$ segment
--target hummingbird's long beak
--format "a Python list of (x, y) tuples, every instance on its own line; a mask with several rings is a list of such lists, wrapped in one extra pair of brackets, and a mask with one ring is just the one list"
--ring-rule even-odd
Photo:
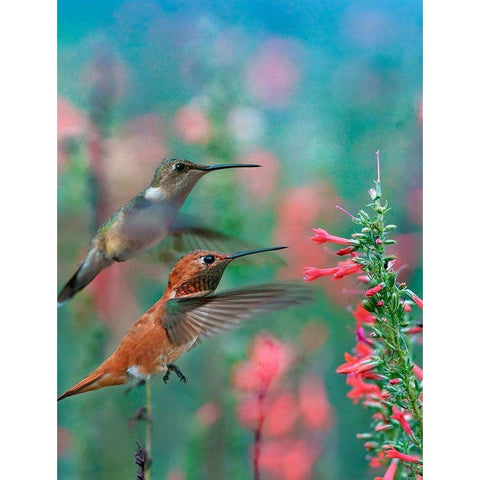
[(270, 248), (258, 249), (239, 252), (231, 254), (226, 256), (227, 259), (233, 259), (248, 255), (264, 252), (278, 250), (288, 248), (286, 247), (272, 247)]
[(209, 172), (222, 169), (237, 168), (259, 167), (260, 167), (260, 165), (252, 164), (216, 164), (218, 165), (201, 166), (197, 169), (203, 170), (207, 172)]

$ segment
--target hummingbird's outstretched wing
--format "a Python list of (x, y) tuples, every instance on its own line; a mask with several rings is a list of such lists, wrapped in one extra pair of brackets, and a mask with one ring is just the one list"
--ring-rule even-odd
[(305, 286), (293, 283), (280, 283), (278, 284), (266, 284), (242, 289), (238, 289), (212, 295), (200, 297), (176, 298), (170, 299), (166, 304), (165, 315), (163, 325), (171, 342), (178, 346), (182, 345), (229, 330), (240, 325), (243, 320), (249, 319), (258, 314), (278, 310), (307, 301), (312, 299), (311, 292)]
[[(179, 252), (187, 252), (195, 250), (215, 250), (221, 252), (225, 252), (249, 250), (257, 248), (254, 244), (211, 228), (198, 224), (198, 222), (190, 216), (179, 214), (169, 228), (167, 237), (159, 244), (151, 250), (155, 258), (162, 261), (166, 261), (177, 257)], [(270, 265), (285, 265), (283, 258), (274, 254), (269, 257)], [(247, 256), (244, 260), (250, 264), (255, 264), (259, 263), (256, 257)], [(265, 260), (261, 263), (265, 264)]]

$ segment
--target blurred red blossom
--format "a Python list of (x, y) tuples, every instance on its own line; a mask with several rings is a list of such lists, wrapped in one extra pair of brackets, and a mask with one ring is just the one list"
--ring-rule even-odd
[(244, 168), (238, 170), (237, 175), (242, 182), (249, 196), (256, 201), (260, 201), (269, 199), (277, 186), (280, 175), (280, 163), (273, 153), (261, 149), (257, 149), (245, 155), (239, 159), (239, 163), (256, 164), (263, 166), (261, 174), (255, 169)]
[(186, 477), (184, 473), (180, 470), (173, 470), (168, 473), (165, 479), (166, 480), (186, 480)]
[(398, 268), (399, 280), (407, 279), (411, 273), (419, 264), (421, 260), (422, 240), (422, 235), (415, 233), (407, 233), (403, 234), (398, 234), (395, 239), (397, 244), (391, 246), (389, 253), (397, 257), (397, 264), (402, 268)]
[(333, 413), (329, 402), (328, 401), (324, 384), (322, 380), (316, 376), (310, 374), (304, 377), (301, 382), (299, 387), (300, 409), (305, 424), (310, 428), (329, 430), (332, 424)]
[(117, 133), (107, 139), (104, 157), (105, 167), (104, 171), (105, 175), (104, 187), (107, 194), (107, 200), (110, 214), (150, 183), (154, 171), (164, 157), (168, 155), (169, 151), (166, 144), (165, 133), (166, 129), (163, 120), (156, 114), (145, 114), (131, 119), (124, 124)]
[(248, 360), (237, 365), (234, 370), (232, 381), (235, 388), (245, 391), (258, 392), (267, 390), (272, 382), (278, 381), (285, 372), (293, 360), (293, 350), (286, 344), (266, 335), (254, 337)]
[(211, 139), (213, 132), (210, 120), (206, 112), (201, 107), (190, 105), (182, 108), (176, 112), (174, 119), (174, 124), (177, 132), (184, 142), (196, 144), (205, 144)]
[(219, 419), (222, 414), (222, 410), (220, 405), (215, 402), (208, 402), (203, 405), (197, 410), (195, 415), (199, 424), (207, 428), (213, 424)]
[(266, 441), (262, 449), (259, 460), (259, 464), (262, 471), (268, 473), (271, 478), (277, 480), (306, 480), (311, 478), (312, 468), (318, 456), (321, 452), (319, 447), (314, 446), (311, 442), (307, 442), (305, 439), (287, 438)]
[(415, 225), (422, 225), (423, 221), (423, 191), (420, 187), (409, 191), (407, 195), (407, 200), (409, 220)]
[[(316, 262), (327, 262), (331, 253), (308, 240), (311, 230), (311, 225), (316, 223), (319, 216), (327, 221), (338, 222), (339, 218), (336, 209), (327, 208), (328, 203), (338, 204), (343, 203), (331, 184), (325, 182), (317, 184), (286, 189), (279, 200), (276, 208), (278, 221), (274, 235), (276, 243), (289, 245), (289, 249), (285, 251), (287, 266), (280, 271), (280, 278), (299, 278), (303, 276), (302, 265), (307, 265)], [(346, 296), (338, 293), (338, 289), (327, 287), (325, 289), (328, 295), (336, 302), (343, 304)]]
[(266, 404), (266, 412), (263, 427), (263, 433), (268, 436), (283, 436), (291, 432), (298, 416), (298, 409), (296, 400), (291, 392), (286, 391), (282, 391), (268, 400)]
[(75, 139), (79, 139), (86, 136), (88, 128), (88, 116), (80, 110), (75, 107), (71, 102), (61, 96), (57, 96), (57, 153), (58, 169), (60, 173), (69, 160), (69, 150), (68, 145), (70, 140)]
[(299, 70), (293, 59), (292, 46), (285, 40), (278, 38), (272, 38), (265, 41), (261, 46), (256, 56), (252, 59), (247, 72), (247, 84), (250, 92), (267, 106), (282, 106), (286, 104), (292, 95), (299, 78)]
[(299, 384), (297, 391), (291, 387), (286, 387), (283, 382), (294, 357), (293, 348), (270, 337), (260, 336), (254, 338), (248, 360), (239, 363), (234, 370), (232, 382), (242, 395), (237, 406), (236, 413), (240, 423), (254, 432), (254, 443), (252, 451), (252, 458), (255, 478), (259, 478), (259, 471), (265, 472), (269, 478), (279, 480), (306, 480), (310, 477), (312, 468), (321, 451), (319, 432), (324, 432), (330, 429), (332, 422), (332, 409), (328, 401), (323, 381), (313, 374), (306, 374)]
[(57, 426), (57, 455), (59, 458), (65, 456), (69, 449), (70, 448), (71, 440), (70, 432), (64, 427)]

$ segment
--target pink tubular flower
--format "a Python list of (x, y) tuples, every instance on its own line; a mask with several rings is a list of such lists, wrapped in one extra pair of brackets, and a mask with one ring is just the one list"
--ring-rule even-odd
[(423, 300), (419, 297), (416, 295), (414, 293), (412, 298), (415, 303), (416, 303), (419, 308), (423, 310)]
[(338, 262), (338, 268), (337, 272), (333, 276), (332, 280), (338, 280), (348, 275), (356, 273), (362, 269), (361, 265), (357, 263), (350, 259)]
[(350, 246), (336, 251), (336, 255), (341, 256), (352, 253), (352, 252), (356, 250), (356, 247), (352, 246)]
[(394, 414), (389, 417), (399, 422), (401, 426), (406, 433), (411, 436), (413, 432), (408, 422), (405, 417), (408, 412), (402, 412), (395, 406), (394, 405), (392, 409), (393, 413)]
[(384, 286), (383, 284), (379, 284), (369, 289), (365, 292), (365, 296), (368, 297), (369, 297), (373, 296), (384, 288)]
[(413, 371), (416, 377), (421, 381), (423, 381), (423, 370), (419, 367), (416, 365), (413, 366)]
[(352, 313), (352, 314), (356, 321), (356, 327), (360, 326), (364, 324), (374, 324), (375, 322), (375, 317), (363, 307), (361, 303), (359, 303), (356, 308)]
[(344, 354), (346, 362), (338, 367), (335, 372), (345, 374), (354, 373), (359, 374), (373, 369), (376, 365), (376, 362), (372, 361), (371, 357), (367, 356), (361, 358), (357, 358), (347, 353)]
[(328, 242), (340, 244), (345, 245), (352, 245), (352, 240), (337, 236), (331, 235), (325, 230), (320, 228), (313, 229), (315, 235), (310, 239), (314, 242), (318, 244), (322, 244)]
[(395, 474), (397, 469), (398, 459), (393, 459), (383, 477), (375, 477), (375, 480), (394, 480)]
[(381, 391), (379, 387), (374, 383), (368, 383), (364, 381), (361, 375), (355, 374), (350, 374), (347, 378), (347, 384), (353, 388), (346, 394), (348, 398), (352, 399), (353, 403), (357, 403), (363, 399), (377, 399), (381, 397)]
[(320, 269), (313, 267), (305, 267), (304, 272), (304, 280), (309, 282), (314, 280), (320, 277), (333, 275), (338, 271), (338, 267), (328, 268), (324, 269)]
[(410, 297), (416, 304), (419, 308), (423, 310), (423, 300), (410, 290), (406, 290), (405, 293), (410, 296)]
[(393, 446), (389, 445), (385, 452), (386, 457), (391, 458), (397, 458), (402, 461), (406, 462), (415, 463), (419, 463), (422, 461), (419, 457), (402, 453), (395, 449)]

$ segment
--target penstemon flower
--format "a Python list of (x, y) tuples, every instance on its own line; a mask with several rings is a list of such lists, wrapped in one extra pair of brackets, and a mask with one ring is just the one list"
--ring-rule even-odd
[(390, 480), (397, 478), (422, 478), (423, 472), (422, 451), (423, 446), (422, 435), (423, 414), (422, 405), (422, 388), (423, 372), (412, 360), (410, 337), (423, 332), (422, 322), (413, 322), (412, 317), (420, 313), (416, 306), (423, 310), (423, 301), (403, 283), (398, 282), (395, 257), (386, 253), (388, 246), (396, 242), (388, 237), (397, 226), (386, 223), (385, 216), (389, 210), (387, 202), (382, 202), (379, 153), (376, 151), (378, 176), (369, 192), (372, 201), (368, 206), (372, 213), (362, 210), (355, 217), (340, 207), (360, 229), (348, 238), (335, 236), (320, 228), (314, 229), (313, 241), (320, 244), (328, 242), (347, 246), (335, 252), (339, 255), (350, 257), (334, 266), (322, 268), (306, 267), (304, 271), (304, 281), (313, 281), (326, 275), (337, 281), (347, 275), (356, 275), (357, 280), (365, 285), (365, 289), (360, 291), (363, 298), (352, 313), (355, 320), (355, 346), (352, 353), (345, 353), (345, 362), (336, 369), (337, 373), (346, 374), (346, 383), (352, 389), (346, 394), (355, 404), (360, 402), (373, 411), (370, 431), (356, 436), (366, 440), (364, 445), (368, 453), (367, 457), (372, 467), (387, 467), (383, 479)]

